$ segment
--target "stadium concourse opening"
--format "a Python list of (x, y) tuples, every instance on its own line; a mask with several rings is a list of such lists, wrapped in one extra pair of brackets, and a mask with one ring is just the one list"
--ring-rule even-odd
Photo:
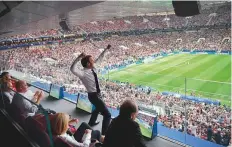
[[(118, 143), (122, 146), (126, 144), (122, 139), (131, 140), (132, 147), (137, 145), (151, 147), (177, 147), (182, 146), (205, 147), (212, 147), (231, 146), (231, 2), (221, 1), (198, 3), (201, 7), (199, 15), (180, 17), (175, 15), (172, 5), (172, 1), (158, 2), (149, 1), (123, 2), (103, 1), (105, 2), (25, 2), (17, 3), (0, 2), (5, 5), (0, 8), (2, 12), (0, 26), (0, 54), (1, 82), (0, 117), (7, 128), (0, 127), (0, 131), (6, 131), (8, 127), (15, 132), (11, 137), (1, 136), (5, 143), (10, 142), (7, 146), (14, 146), (8, 138), (23, 138), (17, 146), (39, 146), (43, 147), (76, 146), (91, 146), (91, 145), (108, 147), (110, 143), (114, 142), (110, 147)], [(122, 103), (129, 99), (133, 101), (127, 106), (129, 115), (123, 116), (120, 112)], [(121, 119), (131, 125), (125, 126), (120, 124)], [(98, 114), (101, 110), (101, 115), (94, 121), (94, 114)], [(123, 135), (138, 132), (138, 136), (129, 135), (122, 137)], [(108, 123), (107, 119), (111, 119), (114, 123)], [(61, 124), (67, 124), (63, 128)]]

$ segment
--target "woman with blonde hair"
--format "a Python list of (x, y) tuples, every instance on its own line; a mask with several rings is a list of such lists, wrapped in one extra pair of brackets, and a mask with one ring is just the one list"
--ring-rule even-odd
[(89, 147), (89, 146), (91, 142), (91, 130), (87, 130), (85, 134), (83, 136), (82, 140), (83, 142), (81, 143), (76, 141), (74, 137), (67, 134), (66, 132), (67, 132), (69, 128), (69, 124), (70, 118), (69, 120), (69, 115), (68, 115), (64, 113), (58, 113), (54, 115), (52, 120), (51, 121), (51, 125), (52, 133), (60, 137), (70, 144), (79, 147)]
[[(92, 130), (86, 123), (82, 123), (73, 136), (67, 134), (67, 132), (69, 128), (70, 123), (77, 122), (79, 121), (76, 119), (70, 119), (70, 117), (68, 114), (62, 113), (57, 113), (53, 115), (49, 115), (49, 117), (51, 125), (52, 134), (61, 138), (67, 142), (68, 143), (76, 147), (90, 147), (94, 146), (94, 143), (96, 143), (101, 140), (101, 136), (100, 131), (96, 130)], [(45, 117), (40, 114), (33, 117), (35, 119), (40, 122), (45, 126), (46, 126), (46, 122)]]

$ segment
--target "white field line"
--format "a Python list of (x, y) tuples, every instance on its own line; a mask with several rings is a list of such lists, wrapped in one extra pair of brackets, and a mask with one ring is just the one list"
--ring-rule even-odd
[[(223, 96), (228, 96), (230, 95), (220, 94), (219, 94), (208, 92), (203, 91), (199, 90), (191, 89), (187, 88), (187, 91), (191, 90), (192, 91), (202, 92), (203, 93), (216, 95)], [(183, 88), (176, 86), (170, 86), (162, 84), (154, 84), (160, 86), (169, 87), (173, 89), (167, 91), (171, 91), (175, 89), (185, 90), (185, 88)], [(146, 84), (147, 83), (149, 82), (140, 82)], [(139, 82), (141, 81), (137, 81)]]
[[(189, 59), (177, 64), (167, 67), (157, 72), (152, 72), (148, 71), (144, 72), (141, 73), (147, 74), (147, 73), (151, 74), (155, 74), (160, 75), (156, 73), (158, 73), (170, 68), (177, 66), (194, 58), (194, 57), (190, 58)], [(214, 81), (201, 79), (193, 78), (187, 78), (188, 81), (188, 79), (203, 81), (208, 82), (212, 82), (216, 83), (225, 84), (231, 85), (232, 84), (228, 82)], [(221, 96), (228, 96), (230, 95), (218, 94), (209, 92), (201, 91), (202, 90), (188, 89), (187, 87), (187, 91), (191, 90), (192, 91), (202, 92), (203, 93), (216, 95)], [(162, 84), (156, 84), (154, 85), (158, 85), (172, 88), (171, 90), (175, 89), (179, 89), (183, 90), (186, 88), (182, 88), (177, 86), (170, 86)], [(124, 71), (124, 72), (128, 72), (132, 71), (136, 72), (139, 70), (132, 69), (128, 69), (128, 71)], [(138, 80), (136, 81), (142, 83), (140, 84), (145, 84), (149, 82), (145, 82)], [(169, 77), (173, 77), (175, 76), (171, 76)], [(158, 61), (157, 59), (156, 63)], [(161, 61), (160, 63), (162, 63)]]
[(210, 82), (215, 83), (226, 84), (231, 85), (232, 83), (226, 82), (217, 81), (207, 80), (194, 78), (186, 78), (188, 83), (188, 79), (194, 80), (198, 81), (196, 80), (201, 81)]
[[(195, 57), (193, 57), (189, 59), (177, 64), (167, 67), (159, 71), (155, 72), (148, 71), (144, 72), (140, 72), (140, 73), (149, 74), (156, 74), (163, 71), (168, 69), (179, 65), (190, 60), (194, 58)], [(225, 84), (232, 85), (232, 83), (226, 82), (216, 81), (208, 80), (193, 78), (187, 78), (188, 81), (188, 79), (191, 80), (195, 80), (209, 82), (216, 83)], [(136, 72), (139, 70), (132, 69), (128, 69), (128, 71), (124, 71), (124, 72), (133, 71), (131, 72)], [(175, 76), (170, 76), (173, 77), (177, 77)], [(162, 63), (161, 61), (160, 63)]]
[(195, 57), (193, 57), (189, 59), (177, 64), (173, 65), (172, 65), (161, 70), (157, 72), (152, 72), (154, 73), (158, 73), (173, 67), (177, 66), (190, 60), (194, 58)]
[[(190, 58), (187, 60), (183, 61), (180, 63), (173, 65), (171, 65), (159, 71), (155, 72), (148, 71), (144, 72), (141, 73), (148, 74), (146, 73), (152, 74), (156, 74), (163, 71), (168, 69), (179, 65), (190, 60), (194, 58), (193, 56), (192, 58)], [(128, 71), (132, 71), (135, 72), (139, 70), (132, 69), (128, 69)], [(162, 63), (161, 61), (160, 63)], [(167, 60), (166, 59), (166, 61), (167, 61)], [(154, 61), (154, 63), (155, 63), (155, 62)]]
[(187, 92), (189, 90), (193, 91), (202, 92), (203, 93), (216, 95), (221, 96), (225, 96), (230, 97), (230, 95), (220, 94), (208, 92), (203, 91), (199, 90), (189, 89), (187, 87)]

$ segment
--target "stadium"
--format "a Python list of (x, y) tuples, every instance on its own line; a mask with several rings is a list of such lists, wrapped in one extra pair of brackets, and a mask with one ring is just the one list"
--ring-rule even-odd
[[(188, 11), (178, 17), (177, 3), (170, 1), (162, 1), (112, 2), (114, 1), (94, 2), (77, 1), (73, 2), (0, 2), (0, 57), (1, 79), (1, 119), (6, 127), (0, 127), (3, 132), (9, 130), (16, 132), (13, 137), (7, 135), (2, 137), (9, 146), (15, 146), (8, 138), (23, 138), (19, 146), (64, 147), (84, 146), (93, 147), (106, 147), (103, 139), (98, 139), (97, 143), (93, 143), (93, 138), (78, 140), (75, 135), (82, 122), (87, 122), (91, 115), (100, 110), (98, 105), (94, 104), (90, 97), (91, 93), (87, 85), (89, 81), (80, 76), (80, 71), (87, 72), (81, 60), (90, 54), (94, 61), (96, 72), (91, 68), (91, 73), (96, 91), (100, 90), (101, 99), (110, 114), (112, 121), (120, 117), (122, 104), (129, 99), (138, 106), (134, 120), (139, 127), (144, 142), (147, 147), (157, 146), (174, 147), (184, 146), (203, 147), (214, 147), (231, 146), (231, 1), (225, 1), (206, 2), (193, 3), (200, 7), (199, 14), (187, 15)], [(53, 117), (60, 113), (64, 113), (79, 120), (69, 126), (63, 135), (57, 134)], [(102, 125), (91, 126), (92, 131), (100, 131), (107, 142), (109, 131), (104, 134), (103, 129), (105, 118), (104, 112), (100, 112), (101, 116), (97, 119)], [(73, 139), (69, 138), (65, 135), (71, 135)]]

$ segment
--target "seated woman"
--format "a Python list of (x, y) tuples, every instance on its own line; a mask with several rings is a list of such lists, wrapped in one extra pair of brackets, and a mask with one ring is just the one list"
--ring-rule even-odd
[[(76, 119), (70, 119), (70, 117), (68, 114), (62, 113), (56, 113), (55, 115), (51, 114), (50, 113), (49, 118), (51, 125), (52, 134), (59, 137), (63, 139), (68, 143), (76, 147), (91, 147), (96, 143), (103, 140), (103, 137), (101, 137), (100, 131), (96, 130), (92, 130), (90, 126), (87, 125), (89, 124), (83, 123), (82, 123), (73, 136), (70, 136), (67, 132), (69, 128), (69, 125), (74, 122), (78, 122), (78, 120)], [(36, 115), (33, 117), (44, 126), (46, 127), (46, 123), (45, 116), (40, 114)]]

